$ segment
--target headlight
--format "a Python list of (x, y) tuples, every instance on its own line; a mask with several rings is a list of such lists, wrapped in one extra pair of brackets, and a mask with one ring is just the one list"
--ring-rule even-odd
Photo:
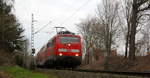
[(59, 56), (62, 56), (64, 54), (60, 53)]
[(77, 49), (71, 49), (71, 52), (79, 52), (79, 50)]
[(79, 54), (75, 54), (75, 56), (79, 56)]
[(67, 49), (58, 49), (59, 52), (67, 52)]

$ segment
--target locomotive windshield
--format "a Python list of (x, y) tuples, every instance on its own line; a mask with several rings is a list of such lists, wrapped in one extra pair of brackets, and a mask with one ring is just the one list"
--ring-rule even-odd
[(79, 42), (79, 38), (77, 37), (60, 37), (61, 44), (62, 43), (75, 43)]

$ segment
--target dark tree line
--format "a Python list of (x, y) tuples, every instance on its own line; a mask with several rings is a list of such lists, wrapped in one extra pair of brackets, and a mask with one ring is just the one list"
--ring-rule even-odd
[(24, 30), (23, 29), (21, 26), (21, 25), (18, 21), (15, 15), (12, 11), (14, 9), (13, 6), (14, 1), (12, 0), (0, 0), (0, 48), (2, 49), (11, 51), (11, 52), (15, 50), (15, 49), (18, 50), (23, 50), (24, 42), (25, 42), (23, 34), (22, 34)]

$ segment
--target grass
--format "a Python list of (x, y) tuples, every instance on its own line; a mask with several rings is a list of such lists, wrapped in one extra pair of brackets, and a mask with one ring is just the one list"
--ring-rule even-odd
[(25, 69), (18, 66), (13, 66), (15, 67), (0, 67), (0, 70), (3, 70), (9, 73), (10, 73), (10, 76), (11, 74), (13, 78), (59, 78), (56, 76), (51, 74), (45, 75), (47, 74), (33, 72)]

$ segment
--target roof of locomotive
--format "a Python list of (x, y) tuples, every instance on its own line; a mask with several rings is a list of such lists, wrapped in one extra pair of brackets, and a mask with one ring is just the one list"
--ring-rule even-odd
[(69, 31), (62, 31), (58, 33), (56, 33), (58, 34), (53, 37), (65, 36), (72, 36), (79, 37), (81, 36), (77, 35), (76, 34)]
[(61, 33), (63, 32), (59, 33), (58, 33), (49, 40), (48, 42), (52, 41), (55, 37), (56, 38), (63, 36), (67, 36), (70, 37), (68, 36), (72, 37), (76, 37), (81, 38), (80, 35), (76, 35), (75, 33), (68, 33), (68, 30), (67, 33)]
[(57, 35), (53, 37), (56, 37), (66, 36), (70, 37), (68, 36), (73, 37), (79, 37), (80, 39), (80, 36), (78, 35), (66, 34), (57, 34)]

